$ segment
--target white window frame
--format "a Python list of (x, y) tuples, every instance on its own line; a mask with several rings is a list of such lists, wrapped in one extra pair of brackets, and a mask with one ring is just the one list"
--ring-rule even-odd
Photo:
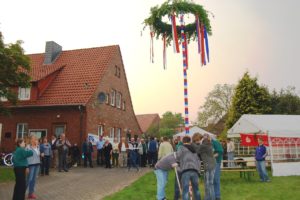
[[(46, 136), (46, 139), (48, 134), (47, 129), (30, 129), (28, 130), (30, 137), (32, 133), (32, 132), (45, 131), (46, 133), (45, 138)], [(38, 137), (36, 134), (35, 136), (39, 139), (43, 137), (41, 136), (42, 137)]]
[(110, 104), (111, 106), (115, 106), (116, 101), (115, 103), (116, 99), (116, 90), (112, 89), (111, 92), (110, 97), (110, 101), (111, 99)]
[(120, 109), (121, 109), (122, 95), (119, 91), (116, 96), (116, 107)]
[(1, 102), (5, 102), (9, 100), (5, 97), (3, 95), (2, 97), (1, 95), (0, 100)]
[(30, 96), (31, 90), (30, 86), (29, 88), (23, 88), (19, 87), (18, 92), (18, 99), (21, 100), (30, 100)]
[(117, 128), (117, 142), (119, 143), (121, 140), (121, 128)]
[(104, 125), (103, 127), (103, 125), (98, 125), (98, 136), (103, 136)]
[[(28, 123), (17, 123), (17, 127), (16, 138), (24, 138), (24, 135), (27, 134), (28, 134)], [(22, 127), (21, 129), (23, 130), (19, 130), (19, 126), (23, 126)], [(21, 133), (21, 137), (19, 137), (19, 133)]]
[(115, 128), (113, 127), (111, 127), (110, 132), (110, 137), (113, 141), (114, 138), (114, 136)]

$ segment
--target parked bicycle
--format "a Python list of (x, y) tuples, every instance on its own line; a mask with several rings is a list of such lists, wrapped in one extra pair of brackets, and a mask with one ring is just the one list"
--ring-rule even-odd
[(1, 153), (1, 165), (5, 165), (11, 167), (9, 166), (13, 166), (13, 160), (12, 162), (13, 155), (12, 153), (4, 154), (6, 153)]

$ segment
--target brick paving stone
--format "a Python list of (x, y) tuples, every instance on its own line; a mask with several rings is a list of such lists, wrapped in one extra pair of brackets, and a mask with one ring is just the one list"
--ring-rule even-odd
[[(60, 172), (51, 171), (49, 176), (39, 176), (37, 180), (36, 189), (35, 193), (39, 200), (101, 200), (105, 196), (112, 194), (120, 190), (129, 185), (152, 169), (146, 168), (141, 168), (141, 172), (137, 172), (133, 169), (129, 172), (124, 168), (118, 168), (106, 169), (101, 167), (89, 168), (81, 168), (79, 167), (70, 169), (69, 172)], [(0, 183), (0, 200), (11, 200), (14, 186), (14, 182), (7, 183)]]

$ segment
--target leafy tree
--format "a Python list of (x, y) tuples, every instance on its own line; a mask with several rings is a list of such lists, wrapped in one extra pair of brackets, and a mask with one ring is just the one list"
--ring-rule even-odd
[(289, 87), (286, 89), (281, 89), (279, 93), (278, 93), (274, 90), (271, 96), (272, 113), (275, 114), (300, 114), (300, 97), (297, 95), (295, 87)]
[(161, 119), (160, 124), (159, 133), (160, 137), (165, 136), (169, 137), (175, 134), (175, 129), (180, 126), (179, 125), (184, 123), (184, 119), (182, 118), (181, 113), (177, 113), (173, 114), (173, 113), (169, 111), (165, 113), (164, 113)]
[[(16, 86), (21, 87), (28, 87), (30, 84), (30, 78), (27, 72), (30, 70), (29, 59), (25, 54), (24, 56), (24, 51), (21, 46), (22, 41), (18, 41), (14, 44), (7, 44), (9, 45), (4, 44), (3, 39), (2, 33), (0, 31), (0, 97), (2, 100), (5, 99), (14, 105), (16, 105), (17, 101), (17, 93), (11, 88)], [(0, 114), (9, 114), (9, 109), (5, 108), (2, 101), (0, 101)]]
[(198, 113), (198, 122), (199, 126), (204, 127), (210, 124), (214, 124), (220, 120), (227, 114), (231, 104), (231, 100), (233, 95), (234, 90), (234, 86), (232, 85), (226, 84), (222, 85), (220, 84), (216, 84), (214, 88), (208, 95), (206, 98), (204, 105), (200, 107), (200, 111)]
[(259, 86), (257, 82), (257, 78), (251, 78), (248, 72), (246, 72), (243, 77), (239, 82), (235, 89), (230, 110), (229, 108), (228, 118), (226, 121), (226, 127), (231, 128), (238, 119), (244, 114), (269, 114), (272, 110), (270, 98), (270, 95), (267, 88), (262, 86)]
[(150, 136), (148, 135), (153, 136), (154, 136), (158, 137), (159, 135), (159, 125), (156, 125), (154, 124), (150, 126), (147, 132), (147, 136)]
[(170, 128), (160, 128), (159, 132), (159, 136), (161, 137), (166, 136), (166, 137), (170, 138), (175, 134), (175, 130)]

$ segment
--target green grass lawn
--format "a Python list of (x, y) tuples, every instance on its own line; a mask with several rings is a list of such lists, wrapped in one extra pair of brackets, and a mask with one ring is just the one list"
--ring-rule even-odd
[[(244, 179), (239, 177), (239, 172), (224, 172), (221, 176), (221, 199), (224, 200), (292, 200), (300, 200), (300, 176), (280, 177), (271, 177), (271, 182), (267, 183), (261, 183), (256, 172), (254, 178), (253, 176), (249, 182)], [(156, 199), (156, 178), (153, 172), (151, 172), (142, 177), (131, 185), (132, 186), (127, 187), (121, 191), (103, 199), (105, 200), (122, 200), (126, 199), (135, 200), (152, 200)], [(175, 177), (173, 172), (169, 174), (168, 183), (166, 189), (167, 199), (173, 199), (174, 185)], [(200, 191), (203, 200), (204, 191), (203, 186), (203, 179), (200, 182)]]
[(2, 182), (13, 181), (15, 180), (14, 171), (13, 173), (13, 168), (11, 167), (2, 167), (1, 165), (0, 170), (0, 183)]

